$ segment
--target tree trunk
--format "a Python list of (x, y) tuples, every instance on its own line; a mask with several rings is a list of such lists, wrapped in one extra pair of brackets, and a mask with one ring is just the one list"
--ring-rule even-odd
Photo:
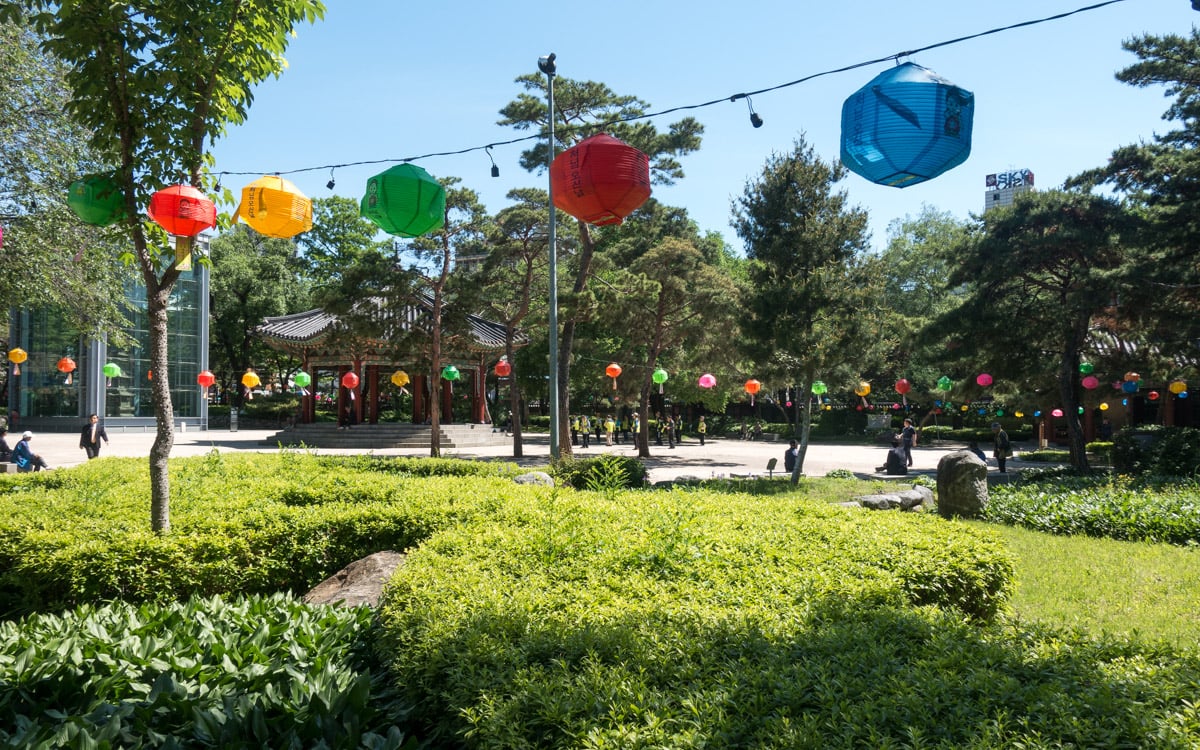
[(170, 287), (147, 286), (147, 306), (151, 370), (156, 374), (150, 384), (156, 420), (156, 436), (150, 451), (151, 517), (152, 530), (159, 535), (170, 532), (170, 492), (168, 462), (173, 445), (173, 408), (169, 385), (168, 342), (168, 306)]
[(512, 430), (513, 444), (513, 458), (523, 458), (523, 441), (520, 409), (521, 401), (521, 394), (518, 386), (517, 373), (515, 362), (513, 338), (513, 328), (510, 324), (505, 329), (506, 338), (505, 343), (506, 356), (510, 367), (510, 390), (509, 399), (510, 409), (509, 422)]
[[(791, 483), (797, 484), (802, 473), (811, 430), (811, 412), (813, 399), (811, 395), (805, 399), (805, 404), (801, 412), (804, 421), (799, 430), (799, 443), (796, 464), (791, 476)], [(802, 393), (811, 394), (811, 377), (805, 377), (800, 385)]]
[(1079, 417), (1075, 386), (1075, 379), (1078, 366), (1077, 362), (1078, 356), (1073, 354), (1064, 357), (1060, 369), (1058, 381), (1060, 396), (1064, 411), (1064, 417), (1067, 423), (1071, 465), (1078, 472), (1085, 473), (1090, 470), (1086, 454), (1086, 443)]

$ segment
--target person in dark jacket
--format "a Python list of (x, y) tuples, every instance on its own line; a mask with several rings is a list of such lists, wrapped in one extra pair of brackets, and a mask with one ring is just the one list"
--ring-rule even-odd
[(94, 413), (89, 415), (88, 422), (83, 428), (81, 432), (79, 448), (84, 449), (89, 460), (96, 458), (100, 452), (100, 441), (109, 442), (104, 426), (99, 423), (98, 416)]
[(10, 462), (12, 454), (12, 449), (8, 444), (6, 439), (7, 431), (4, 427), (0, 427), (0, 463)]
[(798, 457), (798, 444), (796, 440), (791, 440), (788, 448), (785, 452), (784, 460), (785, 472), (790, 475), (794, 472)]
[(29, 443), (33, 436), (32, 431), (25, 431), (21, 439), (13, 449), (11, 462), (17, 464), (19, 472), (41, 471), (49, 468), (44, 460), (40, 455), (33, 453)]
[(908, 466), (906, 454), (899, 437), (893, 439), (892, 447), (888, 452), (884, 466), (877, 467), (875, 471), (891, 475), (906, 475)]

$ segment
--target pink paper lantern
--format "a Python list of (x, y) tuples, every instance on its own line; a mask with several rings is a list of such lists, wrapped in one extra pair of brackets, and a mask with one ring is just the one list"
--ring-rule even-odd
[(1081, 383), (1084, 388), (1090, 390), (1097, 388), (1100, 383), (1099, 379), (1093, 375), (1089, 375), (1082, 379)]
[(698, 380), (698, 386), (707, 389), (714, 388), (717, 382), (715, 377), (709, 373), (705, 373), (700, 376)]
[(1051, 415), (1056, 418), (1061, 418), (1064, 414), (1063, 410), (1058, 408), (1052, 409)]
[(977, 384), (982, 387), (988, 387), (993, 383), (993, 379), (991, 375), (987, 373), (981, 373), (976, 379)]

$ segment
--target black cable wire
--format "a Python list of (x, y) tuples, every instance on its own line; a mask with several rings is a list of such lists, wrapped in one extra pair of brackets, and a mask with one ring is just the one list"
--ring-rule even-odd
[[(994, 34), (1066, 18), (1078, 14), (1095, 10), (1128, 0), (1108, 0), (1042, 18), (1024, 21), (968, 35), (934, 43), (909, 50), (808, 75), (795, 80), (752, 91), (743, 92), (699, 103), (672, 107), (664, 110), (578, 126), (556, 127), (557, 132), (571, 132), (582, 129), (595, 129), (617, 124), (658, 117), (677, 112), (698, 109), (795, 86), (822, 77), (912, 56), (921, 52), (957, 44)], [(537, 134), (450, 151), (433, 152), (411, 157), (369, 160), (308, 167), (284, 171), (222, 171), (216, 173), (218, 177), (223, 175), (238, 176), (270, 174), (279, 175), (297, 174), (313, 171), (390, 163), (408, 163), (443, 156), (451, 156), (534, 140), (540, 140), (546, 137), (545, 132)]]

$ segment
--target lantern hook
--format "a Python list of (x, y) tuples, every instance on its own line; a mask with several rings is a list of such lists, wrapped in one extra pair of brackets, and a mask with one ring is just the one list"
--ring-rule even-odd
[(494, 179), (500, 176), (500, 171), (494, 160), (491, 150), (494, 144), (489, 144), (484, 148), (491, 161), (491, 175)]

